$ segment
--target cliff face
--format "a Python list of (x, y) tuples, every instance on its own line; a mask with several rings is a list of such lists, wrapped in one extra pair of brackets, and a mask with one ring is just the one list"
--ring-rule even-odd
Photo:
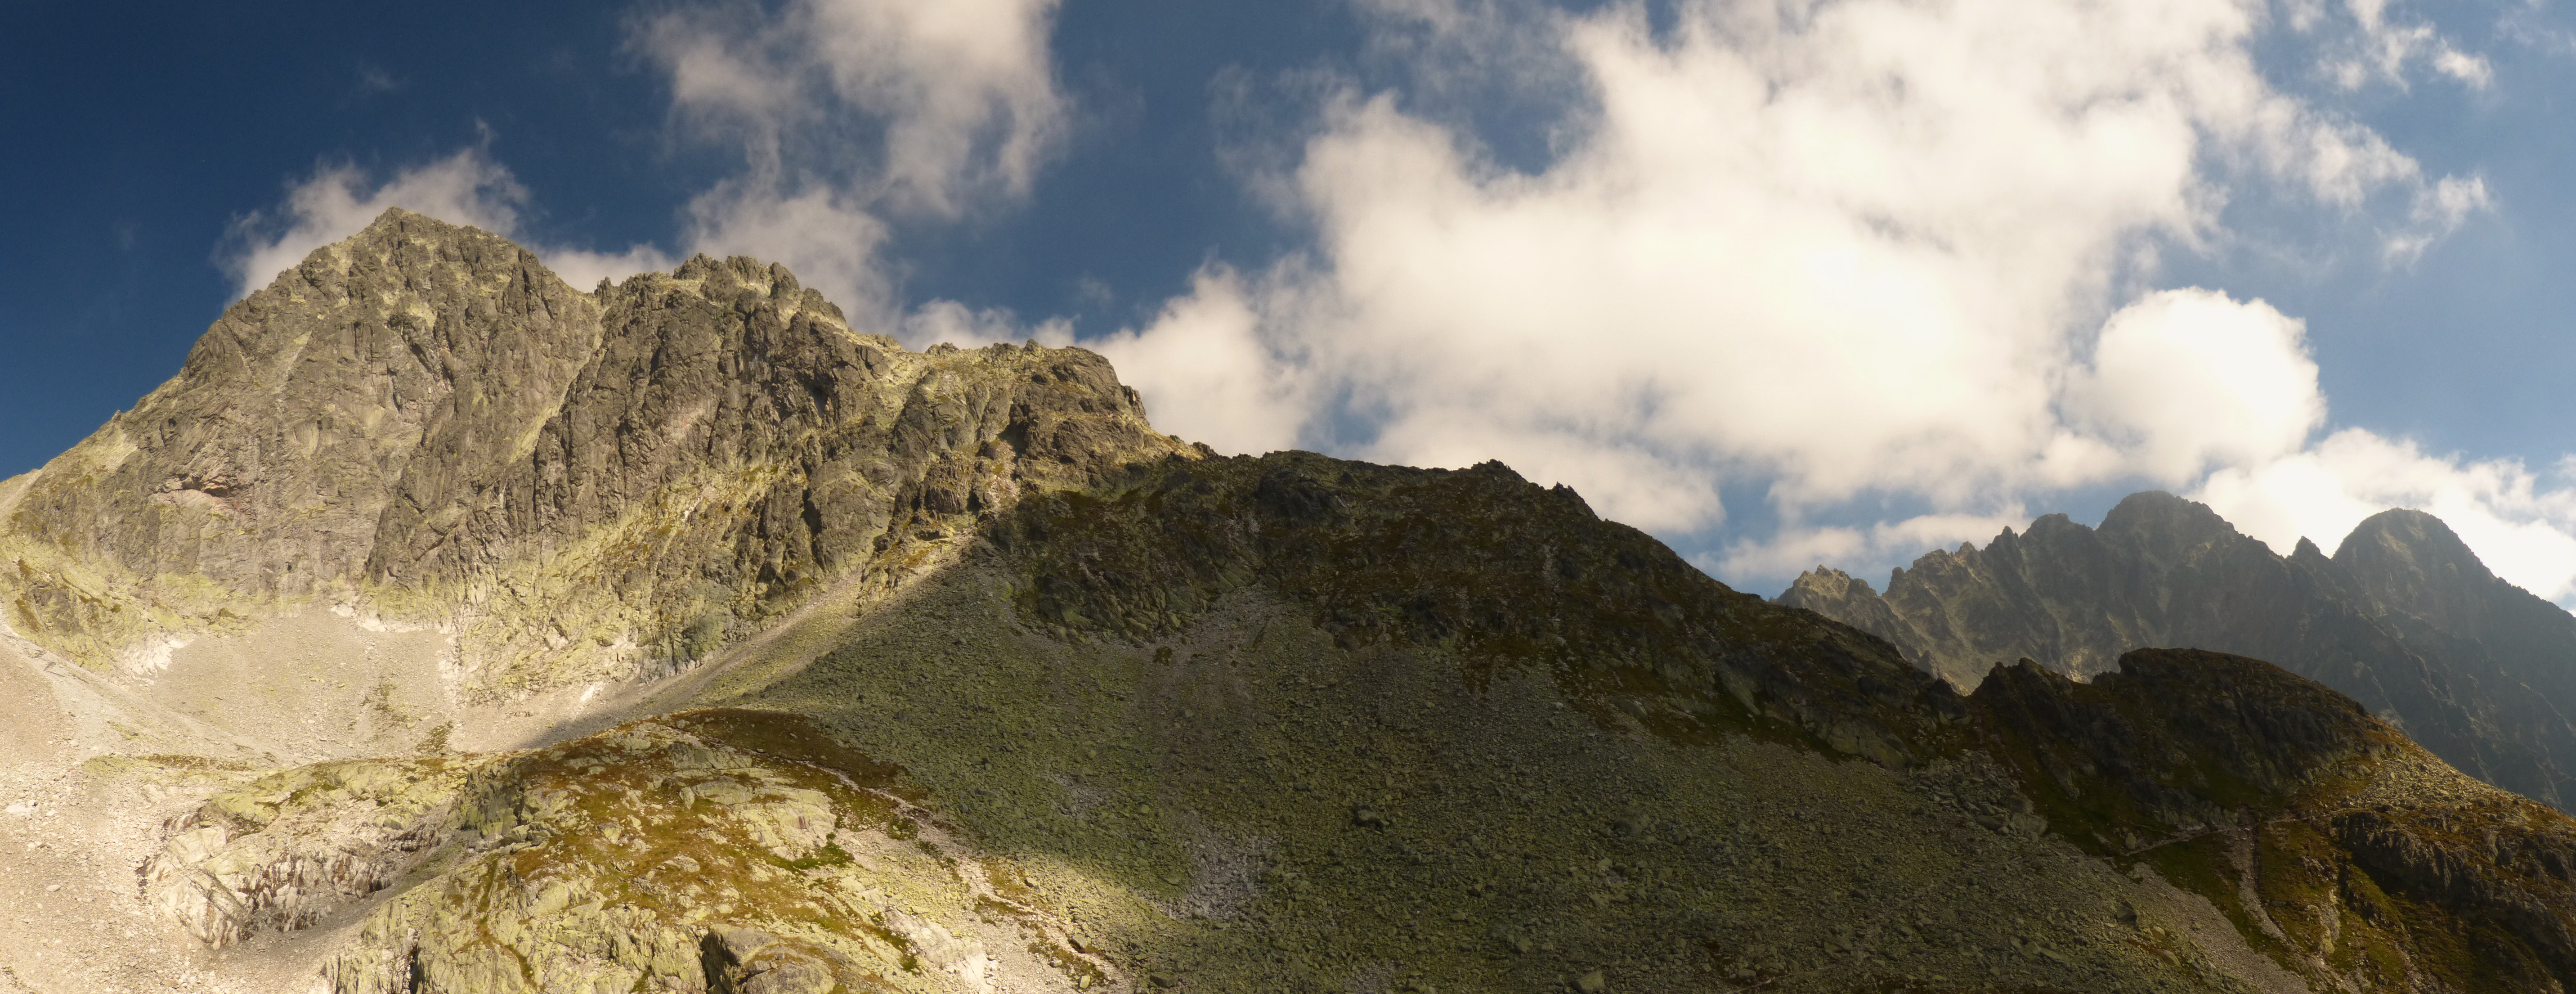
[[(238, 307), (173, 383), (34, 476), (0, 484), (12, 636), (0, 640), (0, 679), (50, 692), (0, 696), (34, 772), (0, 764), (0, 877), (68, 887), (20, 890), (35, 937), (0, 975), (38, 989), (320, 990), (454, 994), (1436, 990), (1759, 991), (2562, 992), (2576, 980), (2576, 831), (2560, 814), (2464, 778), (2348, 697), (2257, 660), (2194, 650), (2121, 652), (2048, 584), (2135, 606), (2117, 631), (2228, 630), (2296, 654), (2318, 644), (2406, 654), (2421, 636), (2376, 613), (2285, 626), (2159, 587), (2172, 574), (2229, 582), (2228, 597), (2327, 607), (2415, 581), (2314, 555), (2260, 560), (2222, 524), (2142, 503), (2089, 545), (2063, 520), (1952, 564), (1961, 597), (1903, 599), (1827, 574), (1801, 584), (1869, 631), (1727, 589), (1645, 535), (1494, 463), (1456, 471), (1376, 466), (1296, 452), (1226, 459), (1159, 435), (1096, 355), (1019, 347), (916, 353), (858, 334), (775, 266), (709, 259), (578, 294), (490, 236), (397, 212)], [(2016, 640), (2081, 655), (2090, 683), (2022, 663), (1963, 693), (1924, 669)], [(327, 762), (290, 763), (203, 720), (276, 707)], [(2389, 530), (2424, 584), (2450, 591), (2460, 563), (2429, 537)], [(2519, 615), (2506, 595), (2426, 607), (2428, 632)], [(133, 942), (119, 902), (194, 958)], [(2348, 671), (2398, 672), (2351, 650)], [(2005, 637), (1966, 621), (2022, 619)]]
[(853, 334), (834, 307), (778, 266), (707, 259), (578, 294), (504, 239), (396, 210), (350, 240), (321, 250), (227, 312), (194, 350), (179, 376), (28, 480), (0, 526), (12, 625), (25, 637), (95, 666), (115, 660), (148, 667), (155, 648), (305, 605), (462, 629), (460, 665), (488, 695), (584, 681), (645, 679), (685, 667), (843, 580), (891, 587), (920, 544), (1034, 489), (1085, 486), (1126, 462), (1194, 452), (1148, 428), (1134, 393), (1090, 352), (1012, 347), (911, 354), (884, 337)]
[(1814, 610), (1886, 638), (1923, 666), (1962, 686), (1974, 686), (1995, 662), (2027, 657), (2080, 677), (2100, 673), (2123, 652), (2140, 647), (2197, 647), (2266, 659), (2348, 694), (2463, 771), (2556, 806), (2576, 797), (2576, 725), (2565, 716), (2575, 707), (2576, 618), (2492, 576), (2440, 521), (2416, 511), (2389, 511), (2365, 521), (2330, 559), (2305, 540), (2286, 558), (2239, 532), (2204, 506), (2152, 491), (2125, 499), (2093, 530), (2055, 514), (2035, 521), (2025, 535), (2006, 531), (1984, 549), (1936, 550), (1891, 576), (1885, 596), (1835, 570), (1802, 575), (1777, 602)]

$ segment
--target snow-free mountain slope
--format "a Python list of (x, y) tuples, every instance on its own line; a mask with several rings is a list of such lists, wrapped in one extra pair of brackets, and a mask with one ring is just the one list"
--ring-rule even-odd
[[(1009, 345), (915, 353), (851, 328), (778, 266), (707, 258), (578, 293), (490, 235), (395, 211), (231, 311), (177, 379), (0, 498), (0, 588), (30, 694), (0, 699), (24, 762), (0, 770), (0, 889), (26, 910), (0, 979), (42, 992), (135, 989), (392, 994), (1191, 991), (2561, 991), (2576, 978), (2576, 826), (2556, 811), (2466, 778), (2348, 697), (2258, 660), (2199, 651), (2090, 656), (2088, 684), (2033, 667), (2002, 669), (1965, 694), (1881, 636), (1726, 588), (1648, 536), (1494, 463), (1451, 471), (1380, 466), (1291, 452), (1228, 459), (1152, 431), (1136, 396), (1091, 352)], [(2146, 572), (2105, 555), (2056, 561), (2064, 578), (2138, 590)], [(2203, 535), (2185, 567), (2228, 549), (2223, 527), (2141, 514), (2135, 531)], [(1883, 602), (1865, 623), (1902, 636), (1908, 608)]]

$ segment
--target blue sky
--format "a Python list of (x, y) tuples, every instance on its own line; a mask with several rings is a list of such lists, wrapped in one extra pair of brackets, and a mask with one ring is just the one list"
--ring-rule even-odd
[(1161, 428), (1236, 452), (1295, 446), (1384, 461), (1455, 465), (1496, 457), (1658, 534), (1725, 580), (1767, 594), (1816, 561), (1868, 572), (2056, 510), (2090, 521), (2125, 492), (2155, 486), (2202, 498), (2280, 549), (2305, 533), (2329, 548), (2361, 514), (2400, 504), (2441, 513), (2501, 572), (2552, 599), (2576, 598), (2576, 491), (2563, 471), (2576, 337), (2566, 333), (2576, 202), (2563, 179), (2576, 161), (2576, 19), (2548, 3), (2144, 0), (2101, 8), (2069, 0), (1900, 0), (1554, 5), (1516, 0), (1333, 0), (1315, 3), (776, 0), (766, 3), (467, 4), (357, 11), (346, 5), (13, 4), (0, 12), (0, 273), (0, 475), (38, 466), (174, 372), (191, 342), (246, 287), (394, 202), (504, 231), (583, 284), (705, 250), (781, 258), (868, 324), (913, 343), (1031, 338), (1099, 347), (1144, 391)]

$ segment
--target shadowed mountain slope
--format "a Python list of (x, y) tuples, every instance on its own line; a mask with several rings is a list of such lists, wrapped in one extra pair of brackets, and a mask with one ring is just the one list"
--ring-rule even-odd
[[(1683, 991), (1719, 984), (1786, 990), (2548, 990), (2576, 973), (2562, 943), (2576, 830), (2563, 815), (2464, 779), (2339, 694), (2255, 660), (2197, 652), (2137, 652), (2088, 685), (2030, 666), (2001, 670), (1965, 699), (1862, 633), (1725, 589), (1644, 536), (1493, 464), (1464, 471), (1392, 469), (1290, 453), (1255, 459), (1166, 460), (1088, 490), (1030, 498), (989, 520), (950, 560), (805, 655), (719, 658), (680, 710), (532, 752), (417, 770), (386, 806), (418, 806), (398, 846), (370, 843), (393, 898), (249, 892), (246, 921), (196, 911), (205, 935), (361, 917), (328, 966), (336, 990), (548, 990), (509, 979), (523, 961), (582, 984), (713, 991), (731, 957), (854, 988), (1002, 990), (1001, 981), (1222, 990), (1364, 987), (1547, 990), (1593, 974), (1622, 990)], [(201, 853), (174, 845), (154, 866), (168, 908), (233, 907), (189, 867), (230, 861), (274, 867), (331, 807), (288, 805)], [(181, 837), (212, 837), (230, 809), (220, 801)]]
[(2007, 530), (1984, 549), (1935, 550), (1891, 575), (1885, 596), (1835, 570), (1810, 571), (1776, 600), (1852, 623), (1901, 647), (1919, 664), (1961, 685), (1973, 685), (1995, 662), (2027, 657), (2078, 676), (2096, 673), (2129, 649), (2152, 646), (2198, 647), (2268, 659), (2350, 695), (2465, 772), (2556, 806), (2576, 798), (2576, 727), (2567, 717), (2576, 694), (2576, 617), (2493, 576), (2443, 524), (2423, 512), (2392, 510), (2363, 521), (2331, 559), (2305, 540), (2286, 558), (2237, 531), (2204, 505), (2150, 491), (2124, 499), (2095, 530), (2054, 514), (2036, 520), (2025, 535)]

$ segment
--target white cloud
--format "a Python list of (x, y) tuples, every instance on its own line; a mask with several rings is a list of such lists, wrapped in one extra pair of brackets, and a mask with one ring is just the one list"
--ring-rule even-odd
[(729, 179), (693, 199), (688, 206), (685, 238), (691, 252), (715, 256), (748, 255), (787, 265), (801, 280), (843, 308), (856, 329), (886, 330), (900, 309), (882, 253), (891, 235), (887, 225), (867, 209), (864, 201), (823, 183), (783, 190), (772, 177), (754, 175)]
[(2450, 176), (2416, 193), (2408, 224), (2383, 237), (2383, 259), (2391, 265), (2410, 265), (2432, 244), (2456, 231), (2471, 215), (2492, 209), (2493, 204), (2482, 178)]
[(637, 22), (633, 44), (668, 75), (675, 118), (692, 138), (733, 148), (742, 158), (742, 171), (691, 201), (684, 238), (691, 252), (750, 254), (784, 263), (866, 325), (903, 336), (924, 325), (905, 320), (888, 252), (895, 219), (954, 220), (983, 205), (1023, 198), (1065, 129), (1066, 106), (1054, 83), (1048, 40), (1055, 0), (794, 0), (776, 13), (744, 6), (688, 6)]
[[(2458, 49), (2429, 23), (2402, 20), (2391, 17), (2392, 0), (2345, 0), (2344, 9), (2351, 20), (2344, 35), (2321, 65), (2329, 78), (2345, 89), (2357, 89), (2379, 80), (2404, 89), (2409, 66), (2420, 61), (2428, 64), (2435, 71), (2473, 89), (2484, 89), (2493, 82), (2492, 67), (2483, 57)], [(2302, 30), (2313, 30), (2325, 19), (2313, 10), (2303, 17), (2294, 14), (2293, 21)]]
[(237, 295), (245, 296), (267, 285), (278, 273), (301, 262), (312, 251), (358, 231), (387, 209), (396, 206), (501, 233), (514, 231), (528, 192), (504, 168), (488, 159), (480, 146), (464, 149), (444, 159), (404, 172), (381, 184), (371, 184), (368, 176), (352, 164), (326, 165), (291, 188), (281, 207), (235, 219), (221, 264), (236, 279)]
[(981, 194), (1023, 194), (1063, 130), (1064, 101), (1055, 89), (1048, 46), (1055, 0), (952, 0), (924, 4), (905, 0), (795, 0), (774, 15), (752, 8), (721, 6), (682, 8), (640, 23), (635, 44), (669, 74), (677, 114), (710, 138), (743, 142), (756, 172), (771, 170), (827, 177), (861, 200), (954, 215)]
[(944, 343), (966, 348), (975, 348), (993, 344), (1026, 340), (1049, 346), (1061, 347), (1072, 344), (1071, 323), (1063, 318), (1048, 319), (1033, 326), (1024, 324), (1017, 315), (1002, 309), (975, 309), (955, 301), (933, 300), (919, 307), (902, 319), (904, 340), (922, 345)]
[(680, 261), (650, 244), (635, 244), (620, 253), (542, 245), (530, 246), (544, 264), (575, 289), (588, 292), (604, 281), (622, 281), (639, 273), (674, 269)]
[(2196, 481), (2209, 465), (2252, 465), (2299, 451), (2325, 418), (2325, 400), (2317, 384), (2318, 368), (2305, 349), (2303, 325), (2259, 301), (2241, 304), (2211, 290), (2187, 289), (2151, 294), (2117, 312), (2102, 328), (2090, 366), (2072, 376), (2065, 402), (2075, 424), (2127, 454), (2116, 466), (2087, 467), (2093, 472), (2072, 474), (2073, 483), (2133, 474), (2167, 486)]
[[(2196, 287), (2152, 292), (2157, 252), (2223, 243), (2222, 208), (2241, 194), (2363, 219), (2393, 200), (2405, 214), (2382, 222), (2385, 261), (2403, 265), (2490, 204), (2478, 177), (2432, 177), (2372, 130), (2267, 83), (2251, 55), (2268, 11), (2255, 0), (2148, 0), (2115, 4), (2018, 0), (1828, 0), (1779, 6), (1684, 1), (1660, 31), (1632, 4), (1578, 17), (1495, 0), (1374, 0), (1364, 5), (1421, 66), (1418, 86), (1441, 92), (1467, 71), (1440, 62), (1492, 49), (1520, 63), (1537, 37), (1577, 70), (1590, 101), (1556, 127), (1559, 155), (1530, 172), (1491, 162), (1471, 126), (1410, 110), (1415, 93), (1347, 94), (1324, 114), (1293, 164), (1249, 183), (1287, 196), (1318, 233), (1314, 250), (1255, 277), (1203, 278), (1156, 321), (1102, 343), (1172, 431), (1248, 450), (1297, 443), (1392, 462), (1456, 466), (1498, 456), (1536, 480), (1571, 482), (1606, 515), (1670, 535), (1700, 533), (1725, 518), (1720, 482), (1766, 483), (1779, 525), (1705, 560), (1732, 577), (1774, 578), (1819, 562), (1908, 560), (1926, 545), (1985, 538), (2055, 493), (2131, 482), (2226, 493), (2230, 480), (2363, 473), (2349, 431), (2311, 449), (2327, 410), (2302, 322), (2267, 305)], [(2439, 63), (2439, 39), (2366, 4), (2343, 12)], [(2355, 481), (2333, 483), (2350, 507), (2305, 490), (2326, 518), (2392, 495)], [(1901, 520), (1849, 523), (1876, 499), (1924, 510)], [(2523, 527), (2541, 519), (2456, 499), (2445, 505)], [(2529, 535), (2472, 522), (2462, 534)], [(2255, 516), (2293, 513), (2238, 501)]]
[[(2104, 325), (2159, 244), (2200, 244), (2232, 189), (2257, 184), (2346, 210), (2385, 190), (2442, 189), (2375, 134), (2268, 87), (2249, 54), (2261, 7), (2227, 0), (2097, 3), (1845, 1), (1795, 8), (1685, 2), (1660, 34), (1634, 5), (1587, 16), (1519, 14), (1518, 29), (1553, 37), (1594, 94), (1557, 161), (1528, 174), (1480, 159), (1473, 136), (1403, 111), (1391, 96), (1348, 96), (1328, 112), (1287, 182), (1320, 234), (1316, 252), (1268, 278), (1292, 287), (1251, 300), (1256, 312), (1236, 322), (1260, 345), (1229, 352), (1251, 381), (1304, 383), (1306, 443), (1390, 461), (1456, 465), (1499, 455), (1536, 478), (1569, 481), (1613, 516), (1670, 533), (1720, 521), (1719, 479), (1764, 479), (1788, 513), (1885, 492), (1929, 500), (1934, 513), (1983, 516), (2028, 492), (2135, 475), (2185, 480), (2201, 466), (2295, 450), (2321, 409), (2295, 321), (2209, 293), (2151, 296)], [(1166, 427), (1182, 433), (1270, 418), (1276, 398), (1235, 391), (1165, 413)], [(1437, 28), (1490, 8), (1459, 4), (1390, 4)], [(1176, 317), (1134, 333), (1131, 349), (1205, 331)], [(2260, 437), (2238, 437), (2237, 415), (2262, 418)], [(2170, 402), (2173, 388), (2225, 410)]]
[(1189, 438), (1230, 454), (1257, 454), (1294, 447), (1312, 407), (1295, 368), (1271, 354), (1258, 326), (1261, 319), (1239, 274), (1221, 267), (1203, 270), (1194, 277), (1192, 293), (1168, 303), (1147, 334), (1130, 329), (1083, 344), (1110, 359), (1124, 382), (1139, 389), (1157, 426), (1187, 425)]
[[(352, 164), (326, 165), (292, 186), (280, 207), (235, 219), (219, 262), (236, 280), (236, 296), (245, 296), (268, 285), (280, 272), (301, 262), (311, 251), (353, 235), (390, 208), (399, 207), (521, 240), (520, 219), (530, 195), (505, 166), (491, 159), (481, 144), (377, 182)], [(635, 246), (619, 254), (533, 244), (530, 249), (577, 289), (587, 289), (601, 278), (621, 278), (643, 270), (667, 268), (671, 260), (648, 246)]]
[(2475, 89), (2484, 89), (2493, 83), (2493, 68), (2484, 57), (2471, 54), (2444, 45), (2434, 54), (2433, 63), (2436, 70)]

